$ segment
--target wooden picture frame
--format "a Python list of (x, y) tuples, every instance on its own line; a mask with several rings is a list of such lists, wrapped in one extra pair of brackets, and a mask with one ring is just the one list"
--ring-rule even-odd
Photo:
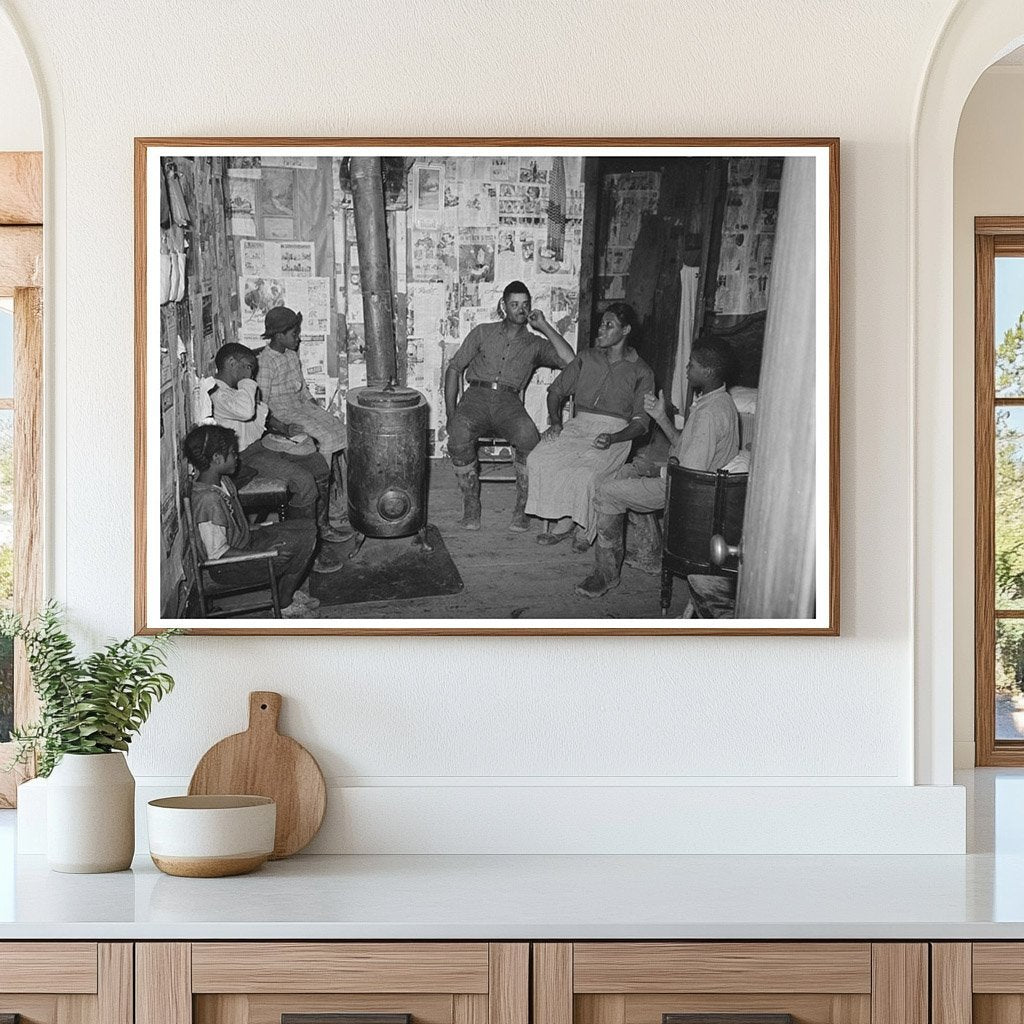
[[(203, 634), (479, 635), (839, 635), (839, 139), (830, 138), (721, 139), (651, 138), (137, 138), (135, 142), (136, 348), (136, 630), (148, 634), (173, 625)], [(589, 347), (610, 302), (626, 299), (637, 312), (634, 338), (669, 406), (669, 425), (635, 440), (625, 456), (652, 489), (659, 471), (676, 436), (701, 389), (684, 372), (691, 349), (717, 349), (752, 382), (749, 413), (737, 417), (736, 445), (749, 461), (728, 461), (730, 479), (749, 466), (749, 497), (731, 510), (717, 465), (678, 483), (675, 523), (698, 522), (688, 502), (706, 505), (696, 542), (673, 534), (650, 562), (661, 578), (623, 567), (618, 587), (596, 600), (577, 595), (572, 584), (594, 569), (595, 549), (569, 557), (569, 544), (538, 546), (533, 535), (510, 535), (492, 506), (513, 506), (515, 490), (485, 490), (483, 530), (472, 535), (458, 529), (459, 496), (446, 458), (445, 372), (475, 321), (490, 321), (504, 281), (523, 280), (578, 355)], [(279, 619), (271, 612), (198, 614), (202, 558), (188, 569), (180, 518), (189, 477), (179, 446), (185, 432), (212, 415), (208, 396), (233, 385), (214, 379), (213, 353), (229, 342), (258, 348), (270, 307), (290, 304), (303, 316), (302, 376), (314, 399), (343, 407), (379, 371), (359, 366), (381, 322), (395, 325), (397, 385), (421, 391), (428, 455), (419, 538), (449, 561), (423, 570), (434, 596), (372, 588), (386, 574), (396, 539), (370, 545), (373, 561), (307, 585), (326, 611)], [(353, 214), (352, 169), (378, 158), (387, 289), (366, 282), (380, 267), (368, 262)], [(540, 431), (545, 429), (545, 391), (555, 371), (535, 374), (521, 400)], [(363, 524), (366, 482), (350, 450), (345, 487), (354, 521)], [(597, 504), (572, 514), (585, 541), (593, 535)], [(605, 467), (577, 493), (591, 495), (621, 469)], [(161, 212), (169, 175), (181, 192)], [(395, 309), (374, 322), (385, 293)]]

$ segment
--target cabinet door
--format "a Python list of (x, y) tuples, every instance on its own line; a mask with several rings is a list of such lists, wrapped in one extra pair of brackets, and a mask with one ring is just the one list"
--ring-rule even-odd
[(604, 943), (539, 943), (534, 946), (534, 1024), (928, 1024), (928, 958), (925, 944), (738, 942), (612, 942)]
[(976, 942), (972, 943), (933, 943), (933, 999), (935, 1024), (1013, 1024), (1024, 1020), (1024, 942)]
[(529, 1024), (529, 946), (523, 943), (456, 943), (435, 942), (373, 943), (248, 943), (141, 943), (136, 946), (137, 1024), (406, 1024), (514, 1024)]
[(60, 942), (1, 942), (0, 947), (0, 1018), (12, 1024), (19, 1020), (21, 1024), (132, 1024), (132, 948), (130, 943)]

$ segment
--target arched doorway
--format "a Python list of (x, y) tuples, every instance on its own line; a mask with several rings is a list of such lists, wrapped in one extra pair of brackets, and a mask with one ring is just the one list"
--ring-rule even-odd
[(915, 780), (918, 784), (947, 785), (952, 782), (953, 746), (954, 635), (961, 639), (965, 630), (953, 617), (955, 587), (973, 587), (973, 580), (954, 576), (954, 551), (972, 539), (956, 538), (954, 510), (954, 429), (952, 411), (954, 368), (954, 269), (953, 190), (954, 147), (962, 110), (977, 79), (996, 59), (1024, 42), (1024, 11), (1017, 0), (967, 0), (954, 10), (942, 31), (925, 74), (912, 137), (911, 283), (915, 394), (914, 529)]

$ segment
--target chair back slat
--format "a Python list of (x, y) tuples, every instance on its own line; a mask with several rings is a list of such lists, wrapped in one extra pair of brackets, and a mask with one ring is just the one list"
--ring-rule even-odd
[(183, 497), (184, 514), (182, 518), (182, 528), (185, 534), (185, 546), (192, 578), (192, 582), (198, 597), (201, 613), (204, 617), (208, 614), (203, 584), (201, 577), (201, 559), (196, 540), (196, 529), (191, 498), (190, 489)]

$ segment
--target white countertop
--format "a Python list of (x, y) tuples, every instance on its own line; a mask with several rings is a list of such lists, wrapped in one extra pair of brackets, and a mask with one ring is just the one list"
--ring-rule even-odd
[(270, 864), (252, 875), (223, 879), (182, 879), (164, 875), (139, 858), (132, 871), (103, 875), (59, 875), (48, 870), (42, 857), (20, 858), (12, 892), (0, 896), (0, 938), (243, 939), (868, 939), (1024, 938), (1024, 856), (889, 856), (885, 857), (456, 856), (300, 857)]
[(102, 875), (63, 875), (49, 871), (42, 856), (13, 857), (13, 813), (0, 811), (0, 864), (14, 867), (0, 872), (0, 938), (181, 939), (855, 939), (1024, 939), (1024, 772), (977, 772), (959, 781), (968, 786), (970, 854), (961, 856), (303, 856), (268, 864), (252, 875), (223, 879), (183, 879), (162, 875), (146, 857), (137, 857), (131, 871)]

